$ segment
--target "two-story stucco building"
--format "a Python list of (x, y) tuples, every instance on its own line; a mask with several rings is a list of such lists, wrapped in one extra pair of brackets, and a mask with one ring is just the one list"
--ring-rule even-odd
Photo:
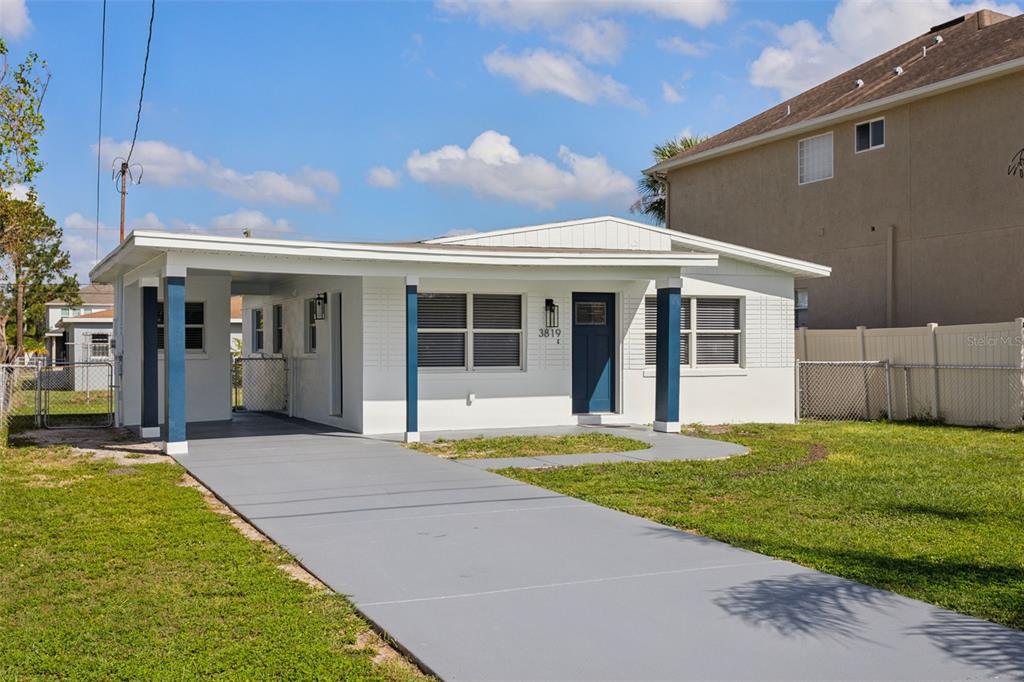
[(817, 328), (973, 323), (1009, 320), (1024, 315), (1024, 268), (1019, 267), (1024, 245), (1024, 20), (984, 10), (949, 21), (898, 47), (786, 101), (647, 171), (664, 176), (668, 184), (668, 228), (831, 265), (831, 278), (797, 282), (798, 323)]

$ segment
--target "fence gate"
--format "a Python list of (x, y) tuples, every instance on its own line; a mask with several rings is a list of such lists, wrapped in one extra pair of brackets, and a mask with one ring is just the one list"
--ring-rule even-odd
[(111, 427), (114, 421), (113, 382), (113, 365), (109, 362), (85, 362), (69, 364), (43, 365), (38, 368), (37, 385), (42, 425), (48, 428), (62, 428)]
[(232, 370), (232, 411), (269, 412), (289, 412), (289, 389), (288, 366), (286, 358), (254, 356), (252, 357), (237, 357), (233, 359)]

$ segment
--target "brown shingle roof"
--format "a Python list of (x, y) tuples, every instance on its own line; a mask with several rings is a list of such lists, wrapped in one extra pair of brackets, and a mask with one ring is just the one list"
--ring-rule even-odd
[[(970, 73), (1024, 56), (1024, 15), (1011, 18), (989, 10), (981, 10), (939, 25), (932, 30), (751, 118), (673, 157), (672, 161), (692, 156), (721, 146), (863, 104)], [(896, 74), (897, 67), (902, 67), (902, 74)]]
[[(79, 287), (79, 296), (83, 305), (113, 305), (113, 286), (106, 284), (95, 284), (91, 283)], [(60, 299), (48, 301), (46, 305), (66, 305), (66, 302)]]
[(92, 319), (112, 319), (114, 313), (113, 309), (105, 309), (67, 318), (63, 318), (62, 322), (67, 322), (88, 321)]

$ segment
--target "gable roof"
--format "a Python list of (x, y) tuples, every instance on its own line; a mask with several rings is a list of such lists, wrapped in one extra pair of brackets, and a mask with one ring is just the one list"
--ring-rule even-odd
[(981, 10), (933, 27), (930, 31), (771, 108), (645, 171), (649, 173), (660, 172), (779, 138), (838, 119), (888, 107), (902, 100), (926, 96), (1024, 68), (1024, 15), (1012, 17), (988, 10)]
[[(471, 245), (475, 242), (492, 242), (499, 238), (506, 242), (508, 237), (546, 231), (567, 231), (572, 233), (574, 229), (594, 225), (610, 224), (633, 230), (648, 232), (670, 242), (672, 250), (714, 254), (784, 272), (803, 278), (826, 277), (832, 272), (830, 267), (721, 241), (698, 236), (644, 223), (611, 216), (599, 217), (552, 223), (441, 237), (427, 240), (423, 244), (450, 245)], [(544, 247), (519, 247), (539, 250), (549, 250)]]
[[(108, 284), (89, 283), (81, 286), (79, 289), (79, 297), (81, 300), (81, 305), (113, 305), (113, 287)], [(56, 300), (47, 301), (45, 305), (50, 306), (58, 306), (69, 305), (66, 301), (55, 299)]]
[(100, 323), (113, 321), (113, 309), (104, 309), (72, 317), (66, 317), (58, 321), (57, 325), (61, 326), (69, 324), (84, 323)]

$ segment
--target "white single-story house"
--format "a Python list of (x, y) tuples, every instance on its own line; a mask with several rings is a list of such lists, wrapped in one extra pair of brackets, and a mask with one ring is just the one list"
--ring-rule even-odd
[(828, 277), (828, 267), (627, 220), (603, 217), (404, 243), (353, 243), (274, 240), (135, 231), (92, 269), (92, 280), (115, 285), (115, 352), (119, 360), (118, 422), (157, 437), (161, 423), (168, 452), (187, 452), (186, 421), (230, 420), (229, 300), (232, 295), (244, 296), (244, 353), (286, 362), (287, 414), (364, 434), (404, 433), (412, 441), (424, 430), (561, 425), (602, 421), (652, 423), (660, 430), (677, 430), (681, 422), (794, 421), (794, 277)]

